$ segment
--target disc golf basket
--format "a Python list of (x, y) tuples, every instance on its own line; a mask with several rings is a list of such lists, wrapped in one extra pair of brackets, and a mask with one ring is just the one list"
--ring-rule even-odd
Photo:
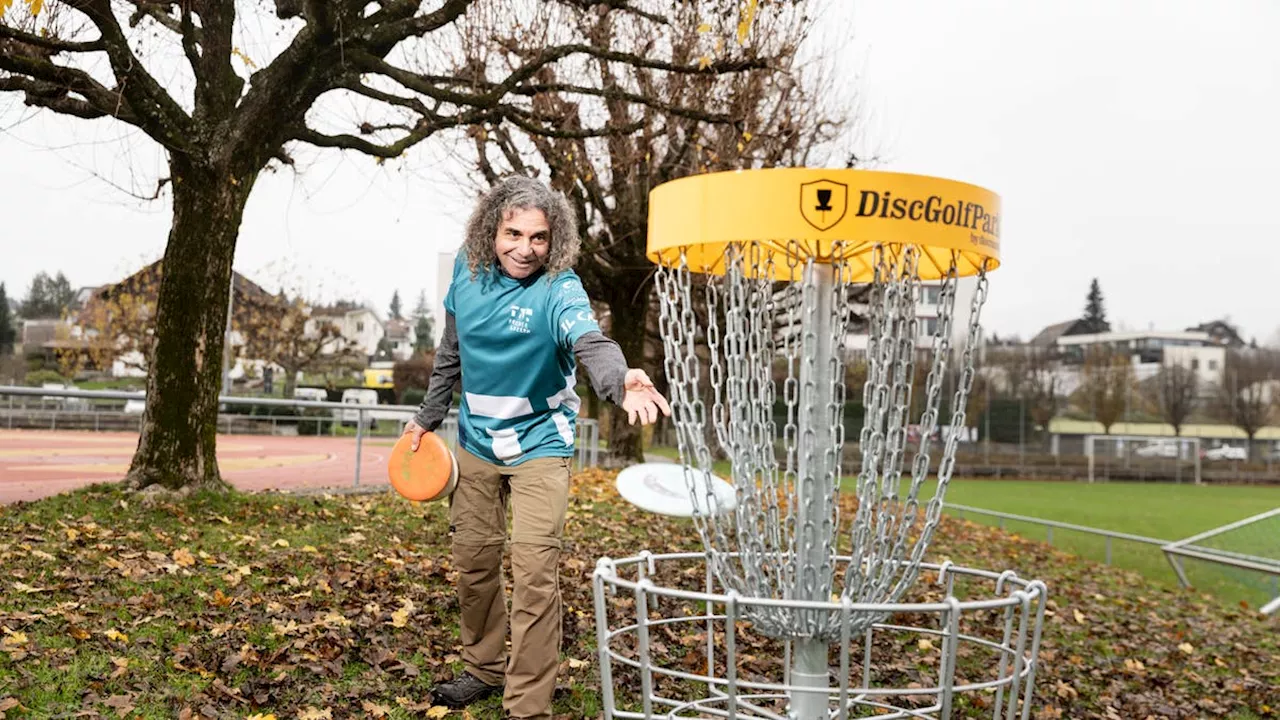
[[(691, 505), (705, 551), (599, 559), (594, 577), (599, 661), (606, 718), (861, 718), (1029, 717), (1046, 593), (1044, 584), (1014, 574), (923, 561), (940, 516), (972, 384), (987, 273), (999, 264), (999, 197), (975, 186), (928, 177), (854, 170), (778, 169), (709, 174), (668, 182), (651, 193), (648, 257), (654, 261), (673, 424), (689, 493), (710, 487), (714, 446), (730, 462), (735, 503), (722, 505), (708, 492)], [(860, 458), (842, 510), (840, 488), (844, 472), (847, 338), (856, 324), (866, 337)], [(958, 369), (942, 424), (944, 385), (952, 362)], [(937, 286), (937, 305), (921, 302), (923, 286)]]

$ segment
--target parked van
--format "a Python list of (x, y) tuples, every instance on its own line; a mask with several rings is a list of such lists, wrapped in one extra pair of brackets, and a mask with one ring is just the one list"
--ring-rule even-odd
[[(345, 404), (349, 404), (376, 407), (378, 403), (378, 396), (376, 391), (372, 389), (350, 388), (343, 391), (341, 402)], [(359, 421), (360, 413), (355, 409), (341, 411), (341, 425), (354, 425)], [(368, 427), (372, 428), (376, 427), (376, 420), (367, 410), (364, 414), (364, 421)]]
[(293, 395), (293, 399), (311, 401), (326, 401), (328, 397), (327, 392), (321, 388), (299, 387), (294, 389)]

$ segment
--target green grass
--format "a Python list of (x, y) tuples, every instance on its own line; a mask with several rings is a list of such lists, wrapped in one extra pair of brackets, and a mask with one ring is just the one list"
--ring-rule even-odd
[[(950, 503), (1171, 541), (1182, 539), (1280, 506), (1280, 487), (1136, 483), (1104, 483), (954, 479), (949, 483), (946, 500)], [(1110, 554), (1112, 564), (1141, 572), (1150, 579), (1170, 586), (1179, 582), (1165, 555), (1155, 546), (1114, 539), (1108, 554), (1107, 541), (1100, 536), (1057, 528), (1050, 534), (1043, 525), (963, 512), (965, 518), (990, 525), (1002, 524), (1007, 531), (1030, 539), (1050, 541), (1056, 546), (1083, 557), (1105, 562)], [(1193, 585), (1231, 603), (1245, 602), (1255, 607), (1280, 593), (1277, 582), (1260, 574), (1184, 558), (1183, 567)], [(1224, 549), (1268, 557), (1280, 557), (1280, 522), (1272, 521), (1224, 537), (1215, 545)], [(676, 460), (679, 453), (673, 448), (651, 448), (648, 453)], [(712, 471), (728, 479), (731, 470), (727, 460), (714, 462)], [(921, 490), (921, 500), (932, 498), (936, 486), (927, 483)], [(844, 491), (854, 490), (855, 479), (847, 475), (843, 480)], [(910, 484), (904, 480), (900, 493), (906, 494)]]

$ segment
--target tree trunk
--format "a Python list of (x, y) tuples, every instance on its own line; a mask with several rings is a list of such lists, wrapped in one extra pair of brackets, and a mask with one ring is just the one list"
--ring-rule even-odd
[[(633, 276), (623, 275), (602, 300), (609, 304), (611, 314), (610, 337), (618, 343), (630, 367), (642, 367), (652, 377), (656, 374), (648, 367), (645, 355), (646, 327), (650, 296), (647, 290), (647, 275), (637, 272)], [(641, 431), (642, 425), (629, 425), (627, 413), (619, 407), (611, 407), (608, 412), (609, 424), (609, 458), (615, 462), (632, 461), (643, 461), (643, 439)]]
[(289, 368), (285, 367), (283, 371), (283, 398), (288, 399), (293, 398), (297, 383), (297, 368)]
[(224, 166), (176, 153), (170, 159), (173, 194), (173, 220), (164, 257), (156, 311), (155, 344), (147, 381), (147, 400), (140, 440), (125, 483), (136, 490), (157, 485), (173, 490), (188, 488), (227, 489), (228, 485), (221, 479), (216, 457), (217, 399), (221, 382), (221, 371), (233, 256), (246, 201), (257, 175), (256, 170), (236, 173)]

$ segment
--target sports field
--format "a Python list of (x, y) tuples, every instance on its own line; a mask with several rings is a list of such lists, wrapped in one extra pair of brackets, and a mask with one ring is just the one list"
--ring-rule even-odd
[[(1097, 483), (1052, 481), (974, 480), (959, 478), (949, 483), (946, 502), (1170, 541), (1179, 540), (1280, 506), (1280, 486), (1231, 486), (1141, 483)], [(1280, 594), (1280, 579), (1192, 560), (1184, 560), (1186, 575), (1196, 589), (1210, 592), (1229, 603), (1244, 602), (1255, 608)], [(1137, 570), (1150, 580), (1173, 586), (1179, 581), (1159, 546), (1114, 540), (1109, 552), (1112, 565)], [(1280, 559), (1280, 516), (1218, 537), (1208, 543), (1219, 549)], [(1052, 531), (1052, 545), (1103, 563), (1108, 557), (1107, 541), (1103, 537), (1057, 528)], [(962, 512), (964, 519), (991, 525), (1002, 524), (1006, 530), (1030, 539), (1051, 540), (1045, 526)], [(676, 451), (659, 448), (651, 451), (655, 455), (676, 458)], [(714, 471), (727, 478), (729, 471), (727, 463), (718, 463)], [(932, 497), (933, 485), (923, 487), (922, 500)], [(854, 490), (854, 478), (845, 477), (844, 489)], [(1018, 568), (1022, 572), (1033, 573), (1035, 568)], [(903, 494), (910, 485), (903, 483)]]

